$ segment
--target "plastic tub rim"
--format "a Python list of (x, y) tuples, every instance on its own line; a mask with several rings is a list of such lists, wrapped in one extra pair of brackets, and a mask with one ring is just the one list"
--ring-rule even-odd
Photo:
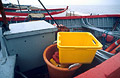
[(70, 69), (70, 70), (67, 68), (63, 68), (57, 67), (50, 63), (47, 58), (46, 55), (46, 51), (47, 53), (48, 49), (56, 45), (57, 44), (53, 44), (49, 46), (44, 50), (43, 56), (44, 60), (46, 63), (46, 64), (55, 69), (61, 71), (72, 71), (78, 69), (81, 65)]
[[(86, 49), (90, 48), (95, 49), (99, 49), (104, 46), (94, 37), (94, 35), (89, 32), (58, 32), (57, 35), (57, 47), (60, 48), (77, 48), (81, 49), (85, 48), (83, 49), (88, 48)], [(63, 46), (59, 44), (59, 38), (58, 34), (61, 33), (85, 33), (90, 35), (93, 36), (94, 39), (92, 39), (98, 42), (98, 46)]]

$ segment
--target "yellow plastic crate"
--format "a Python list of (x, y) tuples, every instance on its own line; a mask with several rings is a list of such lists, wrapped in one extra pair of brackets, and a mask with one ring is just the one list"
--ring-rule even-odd
[(59, 49), (59, 59), (60, 63), (69, 63), (67, 64), (72, 63), (91, 63), (94, 57), (97, 50), (102, 48), (102, 45), (91, 33), (87, 32), (58, 32), (57, 37), (57, 46)]

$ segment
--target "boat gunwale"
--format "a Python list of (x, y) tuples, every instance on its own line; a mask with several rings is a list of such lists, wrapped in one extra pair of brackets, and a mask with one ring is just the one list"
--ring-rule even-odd
[[(52, 17), (56, 20), (60, 20), (67, 19), (74, 19), (87, 18), (97, 18), (110, 17), (120, 17), (120, 14), (109, 14), (111, 15), (107, 14), (105, 15), (97, 15), (85, 16), (69, 16), (57, 17)], [(45, 20), (53, 20), (49, 17), (46, 17)]]

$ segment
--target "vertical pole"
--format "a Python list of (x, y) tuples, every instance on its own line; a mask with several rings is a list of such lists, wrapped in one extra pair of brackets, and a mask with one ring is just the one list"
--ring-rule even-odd
[(20, 11), (22, 13), (20, 5), (19, 0), (17, 0)]
[(1, 0), (0, 1), (0, 11), (2, 16), (3, 22), (3, 26), (2, 24), (3, 30), (4, 31), (8, 31), (9, 29), (9, 25), (6, 19), (5, 11), (4, 10), (3, 5)]

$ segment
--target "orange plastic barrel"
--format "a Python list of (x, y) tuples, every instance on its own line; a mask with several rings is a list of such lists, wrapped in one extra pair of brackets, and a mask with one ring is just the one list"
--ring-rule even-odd
[(73, 76), (75, 72), (80, 66), (74, 67), (69, 70), (68, 68), (63, 68), (57, 67), (50, 63), (50, 61), (49, 61), (52, 57), (55, 52), (58, 51), (57, 46), (57, 44), (53, 44), (49, 46), (45, 49), (45, 50), (43, 54), (44, 61), (46, 62), (48, 69), (49, 73), (49, 77), (52, 78), (72, 78), (72, 76)]

